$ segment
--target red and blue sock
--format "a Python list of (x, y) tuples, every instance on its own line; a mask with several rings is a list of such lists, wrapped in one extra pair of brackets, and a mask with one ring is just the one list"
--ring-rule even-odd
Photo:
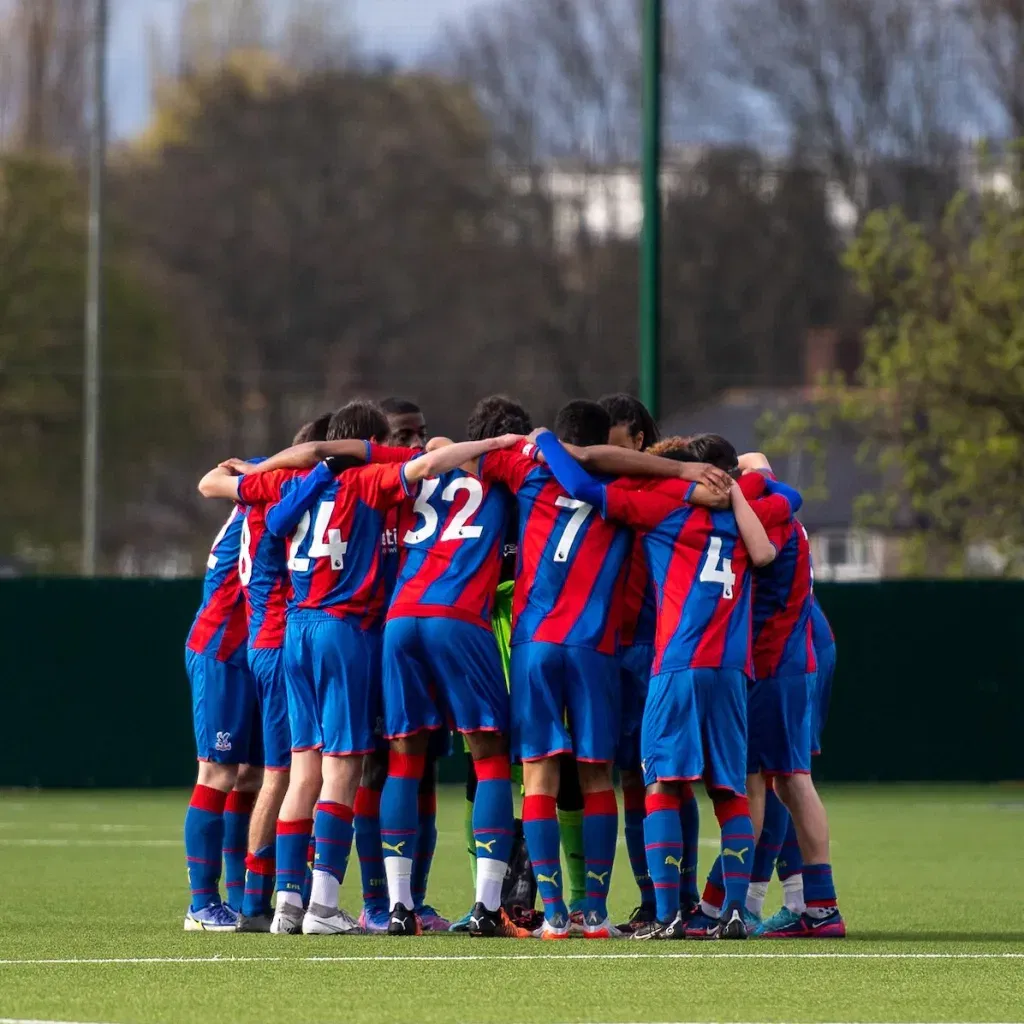
[(306, 885), (307, 868), (313, 825), (313, 818), (293, 820), (279, 820), (277, 824), (276, 837), (276, 870), (275, 891), (295, 894), (301, 899), (304, 906), (308, 901), (308, 891)]
[(721, 868), (724, 885), (726, 907), (737, 903), (745, 908), (753, 861), (754, 847), (753, 825), (750, 817), (747, 796), (730, 795), (713, 797), (715, 812), (721, 828)]
[(248, 917), (272, 914), (271, 900), (274, 888), (275, 868), (275, 848), (270, 844), (245, 857), (246, 873), (241, 913)]
[(805, 870), (794, 823), (787, 811), (787, 819), (785, 835), (782, 841), (776, 864), (776, 868), (780, 882), (784, 882), (791, 877), (800, 874)]
[(837, 901), (831, 865), (827, 863), (821, 864), (807, 864), (803, 866), (803, 883), (806, 912), (810, 917), (821, 918), (829, 916), (837, 910)]
[(648, 868), (645, 846), (644, 824), (645, 814), (645, 789), (641, 786), (623, 787), (624, 829), (627, 852), (634, 877), (639, 890), (641, 905), (646, 909), (654, 910), (655, 902), (654, 888)]
[(508, 756), (495, 756), (477, 761), (474, 766), (477, 780), (472, 822), (476, 859), (489, 859), (508, 864), (515, 835), (515, 824), (511, 785), (511, 768)]
[(654, 889), (657, 919), (667, 922), (674, 918), (680, 906), (680, 875), (682, 864), (682, 837), (679, 796), (668, 793), (649, 793), (646, 798), (646, 816), (644, 824), (647, 862)]
[(385, 869), (389, 884), (390, 908), (400, 903), (413, 910), (412, 873), (415, 860), (418, 827), (418, 793), (425, 766), (425, 758), (421, 755), (409, 755), (392, 751), (389, 760), (388, 775), (382, 792), (380, 812), (382, 849)]
[(249, 792), (241, 792), (233, 790), (228, 794), (224, 810), (224, 827), (223, 848), (224, 874), (228, 906), (237, 913), (241, 912), (245, 882), (245, 864), (247, 849), (249, 825), (256, 794)]
[(763, 826), (756, 846), (751, 876), (751, 883), (766, 883), (770, 881), (782, 849), (782, 845), (789, 822), (789, 815), (784, 805), (775, 793), (774, 788), (769, 786), (766, 790)]
[(194, 788), (185, 818), (184, 831), (186, 857), (191, 895), (191, 910), (197, 911), (220, 901), (219, 885), (224, 834), (224, 811), (228, 793), (198, 783)]
[(685, 908), (695, 905), (700, 899), (697, 884), (697, 879), (699, 844), (699, 827), (700, 819), (698, 803), (690, 784), (684, 784), (680, 804), (680, 819), (682, 839), (682, 869), (680, 879), (680, 896), (681, 906)]
[(583, 823), (583, 844), (585, 860), (585, 877), (587, 910), (598, 914), (603, 921), (608, 915), (607, 900), (611, 880), (618, 833), (618, 808), (614, 789), (610, 788), (584, 794)]
[(556, 797), (544, 795), (527, 795), (523, 803), (523, 826), (528, 850), (543, 903), (545, 916), (548, 921), (561, 923), (567, 920), (568, 913), (563, 894), (560, 854), (560, 832), (558, 823)]
[(314, 874), (321, 871), (330, 874), (340, 883), (344, 881), (351, 850), (354, 832), (353, 823), (354, 812), (351, 807), (337, 802), (321, 800), (317, 803), (314, 818), (313, 835), (315, 852), (313, 866)]
[(388, 910), (387, 880), (384, 869), (381, 843), (380, 814), (381, 795), (378, 791), (361, 786), (357, 791), (354, 806), (354, 829), (356, 850), (359, 859), (364, 903), (371, 910)]
[(429, 875), (436, 847), (438, 834), (436, 824), (437, 802), (436, 791), (420, 792), (418, 796), (418, 825), (416, 839), (415, 860), (412, 877), (412, 893), (416, 910), (422, 909), (425, 902)]

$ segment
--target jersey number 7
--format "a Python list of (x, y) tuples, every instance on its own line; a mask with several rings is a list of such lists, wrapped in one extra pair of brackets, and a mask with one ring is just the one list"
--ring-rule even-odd
[(322, 502), (319, 506), (313, 532), (313, 539), (308, 552), (308, 557), (299, 557), (298, 552), (309, 530), (311, 519), (310, 512), (306, 511), (297, 526), (289, 550), (288, 569), (295, 572), (309, 572), (311, 561), (324, 556), (331, 557), (331, 568), (337, 570), (344, 569), (344, 556), (347, 550), (347, 542), (341, 540), (340, 529), (328, 527), (335, 507), (335, 502)]
[(563, 496), (557, 496), (555, 502), (559, 507), (574, 510), (574, 514), (570, 518), (555, 550), (553, 556), (554, 562), (566, 562), (568, 558), (575, 540), (585, 521), (594, 510), (594, 506), (585, 502)]

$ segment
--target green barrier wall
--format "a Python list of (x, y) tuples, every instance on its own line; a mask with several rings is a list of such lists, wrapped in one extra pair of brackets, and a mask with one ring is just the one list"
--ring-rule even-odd
[[(199, 581), (71, 580), (0, 580), (0, 619), (5, 657), (0, 695), (4, 726), (0, 762), (0, 786), (96, 787), (189, 785), (194, 776), (190, 697), (183, 664), (183, 641), (200, 595)], [(1024, 746), (1018, 739), (1024, 720), (1024, 629), (1019, 625), (1024, 609), (1024, 584), (996, 582), (895, 582), (875, 584), (820, 585), (819, 597), (837, 633), (839, 653), (831, 716), (816, 774), (827, 781), (1024, 779)], [(442, 779), (455, 782), (463, 776), (461, 754), (445, 763)]]

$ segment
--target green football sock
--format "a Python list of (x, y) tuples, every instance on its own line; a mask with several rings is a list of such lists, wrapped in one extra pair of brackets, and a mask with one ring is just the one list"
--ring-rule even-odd
[(561, 846), (567, 862), (567, 871), (569, 882), (569, 903), (573, 904), (583, 900), (586, 892), (585, 873), (585, 863), (583, 847), (583, 810), (568, 811), (559, 809), (557, 813), (561, 839)]
[(475, 842), (473, 828), (473, 810), (474, 806), (473, 802), (466, 800), (464, 806), (464, 826), (466, 841), (466, 849), (470, 859), (474, 890), (476, 885), (477, 871), (477, 861), (475, 849)]

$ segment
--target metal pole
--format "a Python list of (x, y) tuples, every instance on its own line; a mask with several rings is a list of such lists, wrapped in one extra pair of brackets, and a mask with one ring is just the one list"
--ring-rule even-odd
[(95, 0), (93, 47), (93, 124), (90, 156), (87, 279), (85, 319), (85, 333), (82, 513), (82, 574), (94, 576), (97, 568), (99, 485), (99, 442), (100, 362), (103, 322), (103, 299), (104, 185), (107, 143), (107, 104), (106, 87), (108, 24), (108, 0)]
[(662, 90), (663, 30), (662, 0), (645, 0), (643, 30), (643, 153), (642, 160), (643, 228), (641, 248), (640, 303), (640, 368), (641, 398), (656, 419), (659, 415), (659, 362), (661, 315), (661, 198), (660, 179), (662, 116), (661, 107)]

